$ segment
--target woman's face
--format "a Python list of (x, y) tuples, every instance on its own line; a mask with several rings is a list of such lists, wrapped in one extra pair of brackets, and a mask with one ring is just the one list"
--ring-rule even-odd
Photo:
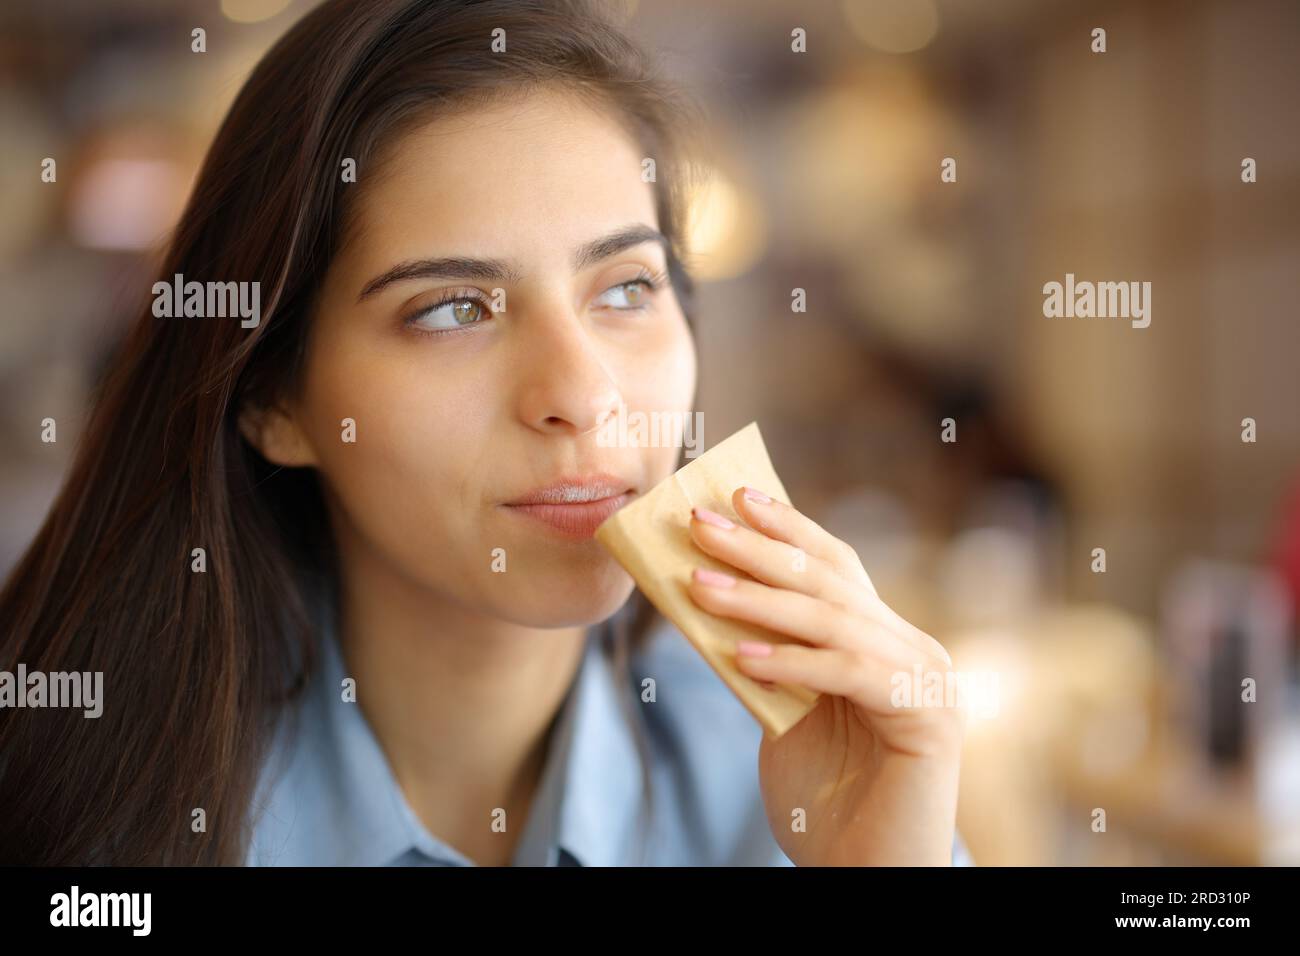
[[(627, 412), (686, 414), (695, 396), (695, 355), (690, 331), (667, 279), (665, 249), (653, 238), (591, 245), (632, 229), (658, 230), (651, 184), (642, 181), (642, 153), (614, 119), (556, 91), (531, 94), (433, 122), (392, 145), (379, 169), (358, 169), (356, 228), (328, 272), (311, 329), (304, 386), (290, 413), (299, 464), (315, 465), (323, 479), (345, 564), (362, 551), (392, 573), (468, 610), (539, 628), (589, 624), (611, 615), (629, 596), (633, 582), (590, 536), (567, 534), (511, 502), (563, 478), (609, 473), (640, 495), (672, 472), (680, 450), (673, 447), (609, 447), (598, 427)], [(449, 259), (436, 274), (393, 274), (399, 264)], [(343, 419), (355, 420), (355, 442), (345, 441)], [(658, 292), (638, 279), (660, 277)]]

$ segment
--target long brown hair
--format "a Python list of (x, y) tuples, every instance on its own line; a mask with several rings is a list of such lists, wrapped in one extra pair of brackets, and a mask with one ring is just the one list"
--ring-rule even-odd
[[(0, 862), (49, 865), (241, 863), (246, 852), (250, 803), (276, 718), (314, 669), (318, 590), (334, 587), (337, 563), (315, 471), (273, 468), (240, 435), (237, 418), (244, 404), (265, 405), (296, 386), (315, 294), (332, 257), (348, 234), (348, 215), (380, 149), (415, 123), (520, 86), (561, 84), (613, 111), (655, 163), (658, 227), (671, 240), (670, 277), (688, 319), (693, 315), (693, 287), (681, 260), (684, 201), (696, 169), (684, 140), (698, 124), (694, 104), (589, 0), (327, 0), (294, 25), (259, 62), (233, 104), (202, 165), (194, 190), (162, 258), (159, 281), (259, 281), (263, 290), (261, 322), (251, 329), (232, 318), (155, 318), (148, 295), (102, 382), (72, 468), (45, 521), (0, 593), (0, 669), (54, 672), (103, 672), (105, 704), (98, 720), (68, 708), (6, 710), (0, 726)], [(344, 158), (355, 159), (359, 184), (344, 183), (340, 173)], [(504, 29), (508, 53), (489, 51), (495, 29)], [(206, 555), (206, 574), (191, 569), (198, 548)]]

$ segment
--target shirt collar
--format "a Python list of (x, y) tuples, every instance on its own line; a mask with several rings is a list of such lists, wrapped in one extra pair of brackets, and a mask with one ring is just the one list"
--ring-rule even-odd
[(630, 722), (641, 720), (634, 688), (627, 675), (619, 674), (613, 658), (617, 630), (624, 620), (621, 615), (588, 633), (588, 644), (582, 670), (572, 689), (556, 737), (558, 747), (554, 762), (564, 787), (558, 795), (558, 845), (585, 866), (613, 866), (633, 863), (633, 842), (640, 811), (647, 808), (641, 791), (644, 768), (637, 741), (638, 729)]
[[(631, 695), (635, 689), (617, 675), (613, 659), (614, 633), (620, 617), (588, 630), (581, 664), (557, 716), (539, 785), (513, 860), (515, 865), (556, 865), (561, 849), (585, 866), (610, 866), (630, 863), (639, 809), (643, 807), (641, 783), (642, 768), (634, 730), (620, 705), (619, 695)], [(472, 866), (470, 859), (428, 831), (410, 807), (369, 724), (356, 703), (342, 701), (340, 692), (347, 669), (332, 627), (326, 627), (321, 642), (321, 660), (306, 731), (321, 736), (310, 744), (325, 767), (318, 785), (329, 789), (328, 830), (338, 842), (339, 865), (388, 865), (400, 861), (413, 850), (435, 861)]]

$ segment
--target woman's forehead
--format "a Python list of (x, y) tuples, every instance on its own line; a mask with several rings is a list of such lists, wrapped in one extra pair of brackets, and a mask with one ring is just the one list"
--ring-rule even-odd
[(643, 177), (644, 157), (615, 117), (591, 107), (575, 97), (535, 94), (530, 102), (501, 102), (432, 119), (405, 132), (389, 147), (372, 183), (364, 183), (365, 170), (358, 170), (358, 184), (362, 186), (354, 216), (359, 233), (370, 243), (427, 245), (431, 236), (455, 237), (448, 252), (501, 255), (502, 244), (515, 240), (519, 246), (582, 241), (603, 227), (639, 221), (656, 226), (653, 186)]

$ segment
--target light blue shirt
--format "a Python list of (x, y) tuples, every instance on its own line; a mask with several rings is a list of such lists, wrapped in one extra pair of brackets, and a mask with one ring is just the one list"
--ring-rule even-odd
[[(618, 676), (613, 659), (614, 619), (590, 629), (577, 676), (562, 703), (538, 788), (512, 862), (517, 866), (585, 865), (791, 866), (769, 829), (759, 789), (757, 753), (763, 729), (684, 637), (666, 622), (632, 658), (626, 681)], [(332, 628), (326, 628), (321, 645), (320, 668), (297, 703), (298, 733), (284, 720), (259, 782), (248, 865), (345, 866), (477, 865), (461, 852), (429, 831), (411, 809), (359, 704), (343, 700), (344, 661)], [(653, 811), (643, 857), (639, 855), (641, 814), (646, 805), (637, 733), (648, 747)], [(954, 845), (954, 864), (973, 865), (959, 836)], [(642, 677), (654, 677), (656, 701), (642, 701)], [(620, 708), (619, 694), (629, 695), (636, 723)]]

